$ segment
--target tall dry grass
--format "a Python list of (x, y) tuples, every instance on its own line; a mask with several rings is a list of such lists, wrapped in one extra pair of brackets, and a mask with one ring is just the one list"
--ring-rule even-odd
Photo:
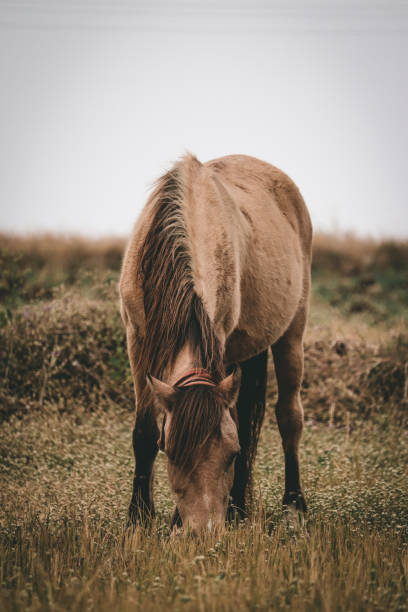
[(408, 243), (361, 241), (352, 237), (315, 237), (312, 304), (305, 348), (305, 380), (302, 392), (306, 423), (300, 459), (309, 512), (304, 528), (285, 520), (280, 505), (283, 489), (283, 458), (273, 408), (277, 395), (271, 362), (267, 408), (256, 464), (254, 505), (251, 519), (218, 535), (200, 540), (170, 536), (168, 524), (172, 509), (163, 456), (158, 457), (156, 476), (157, 519), (150, 530), (141, 527), (131, 534), (125, 528), (132, 477), (131, 433), (134, 402), (123, 329), (118, 310), (117, 284), (123, 240), (91, 241), (76, 238), (0, 236), (0, 260), (0, 610), (236, 610), (408, 610), (408, 482), (406, 469), (408, 457), (408, 325)]
[[(76, 413), (60, 415), (56, 410), (25, 417), (21, 422), (14, 417), (1, 429), (0, 440), (3, 453), (0, 519), (0, 608), (6, 610), (161, 610), (165, 608), (180, 610), (405, 610), (407, 606), (408, 547), (408, 525), (406, 463), (408, 456), (408, 438), (400, 439), (400, 430), (391, 425), (386, 431), (365, 426), (354, 432), (307, 424), (302, 449), (303, 480), (310, 509), (304, 528), (284, 521), (280, 505), (283, 488), (283, 461), (276, 423), (265, 425), (262, 435), (257, 464), (255, 498), (252, 519), (238, 526), (231, 526), (226, 533), (197, 539), (169, 535), (168, 523), (172, 506), (168, 491), (163, 456), (159, 457), (156, 475), (156, 501), (158, 516), (151, 529), (139, 528), (134, 532), (125, 531), (126, 509), (130, 494), (132, 463), (130, 447), (131, 417), (117, 408), (90, 413), (79, 407)], [(268, 419), (274, 419), (269, 404)]]

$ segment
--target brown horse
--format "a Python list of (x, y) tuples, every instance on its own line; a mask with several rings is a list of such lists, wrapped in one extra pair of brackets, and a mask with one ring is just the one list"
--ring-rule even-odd
[[(265, 162), (243, 155), (228, 156), (202, 164), (193, 155), (186, 155), (161, 178), (139, 217), (125, 254), (120, 282), (121, 310), (126, 329), (129, 356), (135, 388), (137, 407), (133, 441), (136, 464), (129, 514), (132, 522), (149, 519), (154, 513), (152, 486), (153, 463), (160, 447), (167, 454), (169, 483), (176, 501), (173, 524), (183, 524), (195, 530), (224, 524), (228, 507), (245, 516), (250, 488), (251, 472), (265, 408), (268, 347), (272, 347), (279, 392), (276, 412), (285, 458), (285, 489), (283, 503), (302, 511), (306, 509), (299, 476), (298, 447), (303, 424), (303, 412), (299, 394), (303, 370), (303, 338), (309, 299), (312, 229), (309, 215), (299, 190), (283, 172)], [(165, 415), (160, 430), (157, 421), (158, 413)]]

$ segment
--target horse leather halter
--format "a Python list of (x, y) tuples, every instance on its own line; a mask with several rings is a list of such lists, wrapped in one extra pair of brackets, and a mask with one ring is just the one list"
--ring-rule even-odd
[(179, 388), (185, 388), (194, 386), (199, 385), (203, 385), (212, 387), (216, 386), (216, 384), (208, 371), (204, 369), (192, 369), (187, 372), (180, 377), (173, 386)]

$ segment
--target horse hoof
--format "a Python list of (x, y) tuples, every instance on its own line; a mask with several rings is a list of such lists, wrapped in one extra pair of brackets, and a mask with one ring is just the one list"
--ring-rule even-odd
[(307, 506), (304, 497), (303, 493), (300, 489), (296, 491), (290, 491), (286, 492), (283, 498), (283, 504), (285, 511), (290, 509), (304, 514), (307, 512)]
[(228, 506), (227, 513), (227, 522), (231, 524), (237, 524), (243, 521), (247, 518), (247, 514), (245, 510), (242, 508), (231, 504)]
[(170, 529), (177, 532), (177, 531), (181, 530), (182, 526), (182, 520), (177, 507), (175, 507), (170, 523)]
[(137, 527), (149, 528), (153, 521), (155, 514), (154, 508), (147, 508), (145, 505), (143, 508), (136, 506), (131, 506), (129, 510), (128, 521), (126, 527), (128, 529), (134, 529)]

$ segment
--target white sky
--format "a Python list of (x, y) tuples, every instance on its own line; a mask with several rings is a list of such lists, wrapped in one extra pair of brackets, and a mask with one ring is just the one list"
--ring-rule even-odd
[(266, 160), (285, 170), (299, 186), (310, 209), (315, 229), (352, 231), (361, 234), (408, 237), (407, 166), (408, 121), (408, 2), (386, 1), (324, 1), (211, 0), (176, 0), (169, 2), (118, 0), (0, 0), (0, 230), (26, 231), (51, 230), (95, 235), (128, 234), (153, 182), (184, 150), (192, 150), (202, 162), (228, 153), (246, 153)]

